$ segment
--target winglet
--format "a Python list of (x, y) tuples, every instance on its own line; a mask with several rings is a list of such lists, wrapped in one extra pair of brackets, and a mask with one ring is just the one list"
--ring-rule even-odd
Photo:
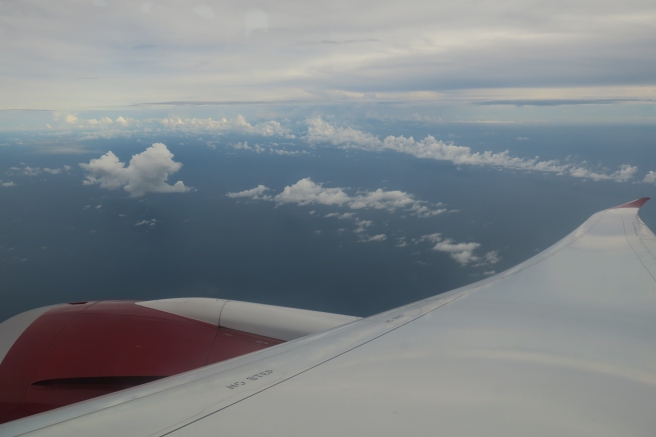
[(651, 198), (647, 197), (645, 197), (638, 199), (612, 208), (610, 209), (627, 208), (640, 208)]

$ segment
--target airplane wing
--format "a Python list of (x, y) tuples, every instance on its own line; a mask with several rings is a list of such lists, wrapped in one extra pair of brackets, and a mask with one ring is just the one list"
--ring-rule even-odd
[(126, 390), (1, 425), (1, 436), (211, 436), (224, 435), (275, 436), (398, 435), (501, 436), (583, 436), (654, 435), (656, 424), (656, 237), (636, 215), (646, 198), (597, 213), (561, 241), (518, 266), (474, 284), (392, 310), (219, 363)]

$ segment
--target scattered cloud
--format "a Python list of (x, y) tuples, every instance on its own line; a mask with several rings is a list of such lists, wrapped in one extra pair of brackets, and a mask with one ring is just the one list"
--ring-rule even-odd
[[(236, 134), (292, 139), (296, 138), (291, 129), (284, 127), (279, 121), (271, 120), (252, 123), (248, 122), (243, 115), (237, 115), (233, 118), (194, 118), (174, 117), (134, 119), (122, 116), (118, 116), (113, 119), (107, 116), (86, 119), (70, 114), (65, 116), (59, 113), (53, 113), (53, 120), (59, 123), (48, 124), (51, 135), (74, 131), (84, 133), (81, 138), (86, 139), (111, 138), (130, 135), (136, 132), (155, 132), (168, 133), (172, 132), (190, 134), (206, 133), (215, 135)], [(277, 154), (295, 154), (303, 152), (280, 150)]]
[(498, 256), (498, 251), (489, 251), (491, 252), (487, 252), (484, 256), (484, 264), (481, 265), (490, 264), (494, 264), (498, 263), (501, 259), (499, 255)]
[(448, 238), (437, 243), (433, 248), (433, 250), (447, 253), (456, 261), (462, 265), (465, 265), (473, 261), (477, 261), (479, 258), (473, 254), (474, 250), (480, 247), (480, 244), (472, 242), (468, 243), (455, 243), (454, 240)]
[(42, 169), (44, 172), (52, 174), (59, 174), (64, 170), (60, 168), (51, 169), (47, 167), (46, 167)]
[(385, 191), (380, 188), (372, 192), (369, 192), (358, 195), (348, 204), (353, 209), (369, 208), (394, 210), (400, 208), (412, 207), (417, 205), (417, 201), (411, 196), (404, 192), (396, 190), (394, 191)]
[(450, 238), (443, 238), (441, 233), (435, 233), (422, 236), (414, 241), (417, 243), (427, 241), (433, 244), (432, 250), (449, 254), (451, 258), (463, 266), (473, 263), (477, 266), (485, 266), (495, 264), (499, 262), (500, 258), (497, 251), (491, 251), (486, 253), (482, 256), (478, 256), (474, 252), (481, 247), (480, 243), (473, 242), (459, 243)]
[(23, 174), (29, 176), (35, 176), (41, 173), (41, 169), (39, 168), (34, 168), (29, 166), (25, 166), (23, 169)]
[(257, 144), (253, 146), (249, 146), (247, 141), (243, 141), (245, 142), (241, 142), (235, 143), (230, 145), (230, 147), (236, 150), (245, 150), (252, 151), (257, 153), (261, 153), (266, 151), (268, 149), (266, 149), (261, 146)]
[[(305, 178), (285, 188), (277, 195), (266, 194), (271, 190), (263, 184), (251, 189), (238, 192), (228, 192), (226, 196), (235, 199), (242, 199), (263, 200), (273, 202), (279, 205), (285, 204), (308, 205), (321, 205), (343, 207), (357, 210), (368, 209), (386, 210), (390, 212), (401, 210), (420, 218), (428, 217), (445, 212), (445, 208), (432, 209), (436, 206), (441, 206), (441, 204), (430, 206), (427, 202), (415, 199), (412, 195), (401, 191), (387, 191), (380, 189), (373, 191), (361, 191), (351, 195), (347, 191), (348, 189), (338, 187), (330, 188), (314, 182), (309, 178)], [(372, 220), (359, 219), (354, 212), (331, 212), (323, 215), (323, 217), (341, 220), (355, 220), (354, 233), (358, 235), (358, 241), (363, 242), (383, 241), (387, 239), (386, 234), (369, 235), (366, 230), (374, 224)], [(316, 210), (311, 210), (310, 215), (316, 215)]]
[[(346, 189), (337, 187), (333, 188), (325, 187), (320, 183), (315, 183), (309, 178), (304, 178), (293, 184), (284, 188), (282, 192), (276, 195), (266, 194), (271, 190), (263, 185), (259, 185), (255, 188), (238, 192), (229, 192), (225, 196), (236, 199), (266, 200), (277, 204), (318, 205), (345, 207), (353, 209), (372, 209), (385, 210), (392, 212), (399, 210), (405, 211), (417, 217), (428, 217), (446, 211), (445, 207), (434, 211), (426, 206), (426, 202), (418, 200), (407, 193), (399, 191), (387, 191), (380, 189), (373, 191), (357, 192), (353, 195), (348, 194)], [(387, 240), (387, 235), (383, 233), (371, 235), (366, 231), (374, 224), (373, 220), (359, 219), (354, 212), (331, 212), (323, 215), (324, 218), (331, 218), (341, 220), (354, 220), (355, 227), (353, 231), (358, 237), (358, 242), (381, 242)], [(433, 243), (441, 242), (440, 233), (433, 236), (423, 236), (421, 241), (437, 236)], [(404, 238), (400, 238), (396, 247), (404, 247), (408, 245)], [(466, 263), (481, 259), (472, 255)], [(309, 215), (317, 215), (316, 210), (310, 210)], [(343, 232), (347, 229), (342, 228), (337, 232)], [(464, 255), (454, 254), (462, 258)]]
[(388, 237), (384, 234), (376, 234), (378, 235), (370, 236), (365, 236), (358, 241), (361, 242), (366, 243), (371, 242), (381, 242), (386, 240)]
[(270, 191), (270, 189), (263, 185), (259, 185), (252, 189), (239, 192), (230, 192), (226, 194), (227, 197), (234, 198), (250, 198), (254, 200), (268, 200), (272, 198), (268, 195), (264, 195), (265, 192)]
[(86, 120), (87, 124), (92, 126), (101, 125), (105, 125), (107, 126), (112, 124), (114, 122), (108, 117), (101, 117), (101, 119), (100, 120), (96, 119), (92, 119)]
[(309, 153), (308, 151), (304, 150), (289, 150), (273, 148), (270, 148), (269, 151), (275, 154), (280, 155), (292, 156), (303, 155), (308, 155)]
[(29, 166), (26, 164), (21, 162), (22, 167), (18, 167), (14, 166), (10, 168), (10, 174), (16, 174), (26, 176), (36, 176), (42, 173), (46, 173), (56, 175), (68, 172), (73, 168), (69, 165), (65, 165), (59, 168), (52, 168), (44, 167), (46, 168), (34, 167)]
[[(279, 204), (296, 204), (300, 205), (317, 204), (348, 207), (352, 209), (384, 209), (390, 211), (403, 210), (419, 217), (430, 217), (445, 212), (445, 208), (431, 209), (442, 205), (430, 205), (426, 202), (416, 199), (411, 195), (405, 192), (397, 190), (391, 191), (386, 191), (380, 188), (374, 191), (365, 191), (350, 195), (341, 187), (329, 188), (320, 183), (315, 183), (309, 178), (304, 178), (292, 185), (285, 187), (283, 191), (271, 199)], [(351, 218), (343, 215), (339, 218)]]
[(414, 243), (418, 243), (426, 241), (435, 244), (442, 240), (442, 234), (440, 233), (432, 233), (434, 234), (429, 234), (421, 236), (420, 238), (414, 239)]
[(356, 228), (353, 233), (359, 234), (363, 234), (369, 226), (370, 227), (373, 223), (373, 221), (369, 220), (364, 220), (356, 219)]
[(347, 145), (364, 147), (373, 149), (378, 148), (382, 145), (381, 141), (375, 136), (369, 133), (358, 130), (348, 127), (336, 127), (325, 121), (320, 117), (314, 117), (306, 120), (307, 127), (307, 133), (306, 138), (309, 143), (330, 143), (337, 146), (343, 146)]
[(183, 182), (179, 181), (172, 185), (166, 183), (169, 176), (175, 173), (182, 167), (181, 163), (173, 161), (173, 155), (163, 143), (155, 143), (143, 152), (132, 157), (127, 167), (111, 151), (97, 159), (93, 159), (88, 163), (79, 164), (87, 174), (83, 184), (88, 185), (98, 184), (101, 188), (110, 189), (122, 188), (129, 193), (131, 197), (140, 197), (150, 193), (180, 193), (189, 191), (193, 188), (185, 186)]
[(273, 120), (252, 124), (247, 122), (243, 115), (238, 115), (232, 119), (223, 118), (215, 120), (211, 118), (202, 119), (196, 118), (165, 118), (160, 120), (160, 125), (169, 130), (182, 131), (205, 131), (219, 133), (228, 132), (255, 135), (266, 137), (278, 136), (286, 138), (295, 138), (290, 129), (284, 127), (278, 122)]
[(13, 187), (17, 185), (17, 184), (12, 181), (6, 182), (4, 182), (0, 181), (0, 185), (3, 187)]
[[(616, 172), (603, 168), (592, 168), (586, 162), (578, 163), (568, 160), (542, 160), (537, 156), (531, 158), (512, 156), (508, 150), (500, 152), (484, 151), (474, 151), (469, 147), (439, 140), (430, 135), (418, 140), (411, 137), (389, 135), (382, 139), (370, 133), (350, 127), (338, 127), (319, 116), (305, 119), (306, 130), (302, 138), (308, 145), (327, 144), (339, 147), (371, 151), (393, 151), (425, 159), (450, 162), (458, 166), (481, 166), (564, 175), (594, 181), (605, 181), (626, 182), (633, 179), (638, 170), (637, 166), (622, 164)], [(55, 114), (54, 119), (64, 119), (66, 130), (72, 127), (86, 129), (83, 139), (109, 138), (119, 135), (128, 135), (136, 129), (152, 132), (179, 132), (189, 134), (205, 134), (222, 135), (227, 133), (268, 137), (296, 138), (292, 130), (273, 120), (250, 123), (241, 114), (231, 118), (189, 118), (173, 117), (135, 120), (121, 116), (114, 118), (104, 117), (82, 120), (72, 114), (65, 115)], [(308, 150), (291, 150), (258, 144), (251, 145), (248, 141), (240, 141), (226, 146), (236, 150), (252, 151), (258, 153), (268, 152), (279, 155), (292, 155), (307, 154)], [(417, 205), (417, 214), (436, 214), (435, 210), (420, 211)], [(529, 137), (517, 136), (516, 141), (527, 141)]]
[[(557, 160), (542, 160), (537, 156), (533, 158), (513, 157), (508, 150), (496, 153), (491, 151), (473, 152), (470, 147), (457, 145), (439, 140), (430, 135), (421, 140), (416, 140), (412, 137), (396, 136), (388, 136), (382, 140), (372, 134), (348, 127), (344, 128), (334, 126), (319, 117), (306, 119), (307, 131), (305, 138), (310, 144), (327, 143), (342, 147), (373, 151), (380, 151), (389, 150), (411, 155), (421, 159), (431, 159), (451, 162), (456, 165), (487, 166), (510, 169), (551, 173), (598, 181), (606, 180), (620, 182), (626, 182), (632, 178), (639, 168), (626, 164), (622, 165), (619, 170), (612, 173), (600, 173), (583, 166), (572, 163), (562, 163)], [(528, 138), (518, 137), (523, 140)]]
[(142, 226), (146, 226), (151, 227), (155, 226), (158, 222), (158, 220), (154, 218), (153, 219), (147, 220), (142, 220), (134, 224), (135, 227)]
[[(276, 147), (270, 143), (265, 146), (258, 144), (253, 145), (249, 145), (247, 141), (232, 143), (228, 147), (235, 150), (252, 151), (250, 152), (261, 153), (268, 152), (272, 154), (278, 155), (289, 156), (308, 155), (310, 153), (306, 150), (291, 150), (281, 149)], [(216, 148), (216, 146), (211, 146), (212, 148)]]
[(316, 184), (309, 178), (305, 178), (300, 180), (296, 183), (290, 186), (286, 186), (281, 193), (275, 196), (273, 200), (280, 204), (292, 203), (300, 205), (316, 204), (331, 205), (336, 205), (340, 206), (348, 204), (353, 199), (341, 188), (325, 188), (322, 183)]
[(626, 182), (632, 179), (638, 170), (638, 167), (625, 164), (620, 167), (620, 169), (610, 174), (604, 173), (599, 173), (583, 167), (576, 167), (568, 169), (571, 176), (588, 179), (595, 181), (604, 181), (609, 180), (619, 182)]
[(652, 171), (649, 171), (648, 174), (647, 173), (642, 181), (644, 183), (652, 183), (656, 184), (656, 172)]

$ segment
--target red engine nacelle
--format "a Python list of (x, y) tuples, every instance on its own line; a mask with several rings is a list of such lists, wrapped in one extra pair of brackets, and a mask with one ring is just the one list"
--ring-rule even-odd
[(283, 341), (231, 329), (138, 305), (134, 302), (120, 301), (103, 301), (99, 302), (76, 302), (52, 307), (36, 318), (18, 334), (3, 358), (0, 350), (0, 423), (13, 420), (187, 371), (275, 345)]

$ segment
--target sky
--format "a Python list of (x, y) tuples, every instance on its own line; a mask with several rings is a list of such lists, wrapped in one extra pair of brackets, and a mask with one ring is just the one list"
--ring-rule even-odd
[(374, 101), (439, 103), (448, 107), (471, 104), (469, 117), (496, 112), (490, 106), (539, 105), (607, 105), (608, 115), (653, 122), (656, 68), (653, 48), (656, 44), (656, 5), (649, 0), (607, 1), (418, 1), (285, 1), (250, 3), (231, 1), (212, 2), (88, 0), (53, 2), (7, 0), (0, 5), (0, 49), (4, 60), (0, 73), (1, 109), (63, 110), (106, 109), (135, 105), (222, 102), (367, 102)]
[[(104, 299), (150, 299), (187, 296), (228, 298), (357, 315), (369, 315), (499, 273), (555, 243), (596, 211), (652, 194), (656, 185), (656, 58), (656, 4), (647, 1), (607, 2), (482, 1), (406, 2), (212, 2), (87, 0), (62, 2), (6, 1), (0, 3), (0, 256), (0, 320), (27, 309), (58, 302)], [(648, 203), (641, 213), (646, 223), (656, 230), (656, 208)]]

